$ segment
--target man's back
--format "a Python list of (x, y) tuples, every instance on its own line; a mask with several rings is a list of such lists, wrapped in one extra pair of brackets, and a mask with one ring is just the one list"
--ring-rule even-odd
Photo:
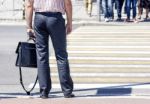
[(37, 12), (61, 12), (63, 15), (65, 12), (64, 0), (34, 0), (34, 10)]

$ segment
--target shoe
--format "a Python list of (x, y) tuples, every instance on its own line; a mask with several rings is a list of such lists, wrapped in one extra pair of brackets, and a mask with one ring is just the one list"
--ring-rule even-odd
[(140, 21), (137, 21), (134, 17), (133, 21), (134, 23), (138, 23)]
[(91, 13), (88, 13), (88, 16), (91, 17), (92, 16)]
[(112, 22), (114, 19), (113, 18), (109, 18), (109, 22)]
[(128, 19), (125, 19), (125, 22), (131, 22), (130, 19), (126, 18)]
[(40, 95), (40, 98), (45, 99), (49, 98), (48, 95)]
[(119, 22), (123, 20), (119, 17), (115, 20)]
[(73, 94), (67, 94), (69, 95), (64, 95), (65, 98), (72, 98), (76, 96)]
[(109, 22), (109, 19), (107, 18), (105, 18), (105, 22)]

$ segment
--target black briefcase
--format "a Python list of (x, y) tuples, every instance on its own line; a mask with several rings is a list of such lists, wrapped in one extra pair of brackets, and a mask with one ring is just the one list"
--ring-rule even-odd
[(33, 86), (30, 90), (27, 90), (24, 85), (23, 80), (22, 71), (22, 67), (35, 68), (37, 67), (37, 61), (36, 50), (35, 43), (23, 42), (19, 42), (16, 50), (17, 57), (16, 62), (16, 66), (20, 67), (19, 68), (20, 79), (20, 83), (25, 91), (26, 91), (27, 95), (30, 95), (30, 93), (34, 88), (37, 82), (38, 78), (38, 76), (37, 76)]
[(37, 63), (36, 50), (35, 43), (23, 42), (19, 42), (16, 50), (17, 55), (16, 66), (25, 67), (37, 67)]

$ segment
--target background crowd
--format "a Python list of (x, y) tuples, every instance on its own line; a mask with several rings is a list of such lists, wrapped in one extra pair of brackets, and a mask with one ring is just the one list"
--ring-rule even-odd
[[(116, 21), (123, 21), (122, 16), (122, 10), (124, 10), (124, 12), (126, 15), (126, 17), (124, 21), (127, 22), (135, 22), (135, 23), (141, 20), (141, 16), (143, 13), (144, 8), (146, 12), (145, 20), (146, 19), (150, 18), (149, 17), (148, 15), (150, 11), (150, 0), (98, 0), (99, 4), (100, 2), (100, 8), (102, 9), (100, 9), (104, 15), (104, 21), (106, 22), (113, 21), (114, 19), (114, 7), (117, 11), (117, 17)], [(86, 12), (89, 16), (93, 16), (91, 15), (92, 13), (92, 6), (93, 0), (84, 0), (86, 11)], [(138, 7), (138, 11), (137, 13), (137, 9)], [(132, 16), (132, 18), (130, 17)], [(132, 12), (132, 15), (131, 14)]]

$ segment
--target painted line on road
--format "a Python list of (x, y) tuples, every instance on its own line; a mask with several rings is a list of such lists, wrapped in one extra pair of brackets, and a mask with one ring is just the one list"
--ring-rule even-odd
[[(81, 68), (86, 68), (84, 67), (88, 68), (86, 67), (91, 68), (150, 68), (150, 65), (116, 65), (110, 64), (106, 64), (102, 65), (104, 64), (99, 65), (95, 64), (90, 65), (88, 64), (70, 64), (71, 67), (74, 68), (72, 67)], [(57, 67), (57, 65), (56, 64), (52, 64), (49, 66), (53, 67)]]
[(150, 48), (150, 46), (149, 45), (145, 46), (144, 45), (142, 46), (114, 46), (116, 45), (112, 46), (107, 45), (105, 46), (94, 46), (96, 45), (90, 46), (80, 46), (82, 45), (78, 46), (72, 45), (73, 46), (68, 46), (68, 48), (130, 48), (135, 49), (146, 48)]
[(119, 54), (150, 54), (150, 51), (68, 51), (68, 53), (109, 53), (114, 54), (112, 53)]
[[(96, 60), (101, 61), (105, 60), (104, 61), (110, 60), (108, 61), (150, 61), (150, 58), (140, 58), (126, 57), (69, 57), (70, 60), (86, 60), (84, 61), (89, 60), (93, 60), (98, 61)], [(50, 57), (50, 60), (57, 59), (54, 57)]]
[(130, 32), (124, 32), (126, 31), (122, 32), (118, 32), (110, 31), (102, 32), (98, 31), (100, 32), (96, 32), (92, 31), (94, 32), (90, 31), (81, 31), (77, 32), (79, 31), (75, 31), (70, 34), (90, 34), (88, 33), (93, 34), (150, 34), (150, 32), (143, 32), (145, 31), (141, 32), (142, 31), (136, 32), (138, 31), (132, 32), (134, 31)]
[[(88, 84), (85, 83), (81, 84), (74, 84), (74, 89), (81, 89), (96, 88), (112, 88), (110, 87), (115, 88), (125, 88), (140, 89), (149, 89), (150, 91), (150, 84), (145, 84), (141, 85), (143, 84), (139, 85), (129, 84), (130, 83), (126, 84), (118, 84), (120, 83), (116, 84)], [(61, 88), (60, 84), (52, 84), (52, 88), (58, 89)], [(33, 84), (32, 82), (31, 84), (29, 84), (28, 88), (32, 88)], [(36, 84), (35, 88), (39, 88), (39, 84)]]
[[(132, 78), (139, 77), (137, 78), (141, 77), (139, 78), (144, 77), (150, 77), (150, 73), (71, 73), (71, 76), (74, 77), (134, 77)], [(58, 76), (58, 73), (51, 73), (51, 75), (55, 77)]]

